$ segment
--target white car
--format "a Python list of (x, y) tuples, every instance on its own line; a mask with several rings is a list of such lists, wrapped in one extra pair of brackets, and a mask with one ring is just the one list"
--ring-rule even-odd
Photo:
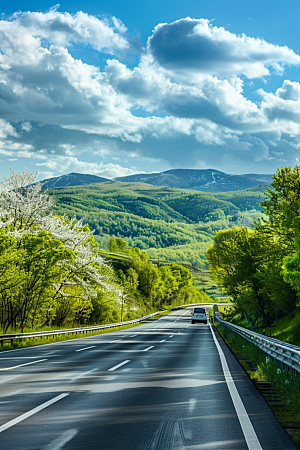
[(207, 317), (205, 308), (195, 307), (192, 313), (193, 314), (192, 316), (191, 323), (193, 324), (196, 322), (202, 322), (205, 324), (207, 324)]

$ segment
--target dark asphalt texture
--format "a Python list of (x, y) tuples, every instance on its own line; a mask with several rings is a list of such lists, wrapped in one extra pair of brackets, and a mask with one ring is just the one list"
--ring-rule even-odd
[[(213, 450), (244, 450), (248, 449), (224, 376), (218, 351), (209, 325), (191, 323), (191, 314), (188, 309), (171, 313), (152, 323), (133, 328), (92, 337), (0, 353), (0, 427), (40, 406), (62, 394), (68, 394), (0, 433), (0, 450)], [(295, 445), (278, 422), (262, 397), (221, 339), (216, 335), (226, 358), (230, 371), (263, 450), (296, 450)], [(112, 371), (108, 370), (126, 361), (130, 361)]]

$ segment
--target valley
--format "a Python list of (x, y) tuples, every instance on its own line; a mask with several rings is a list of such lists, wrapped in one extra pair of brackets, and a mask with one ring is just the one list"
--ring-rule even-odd
[(168, 187), (154, 186), (145, 183), (108, 181), (95, 184), (69, 187), (62, 187), (49, 192), (56, 197), (55, 213), (61, 215), (65, 214), (71, 217), (85, 217), (85, 221), (95, 230), (95, 237), (101, 248), (107, 248), (108, 242), (111, 236), (122, 237), (132, 246), (147, 250), (151, 259), (160, 258), (166, 260), (189, 264), (199, 269), (208, 269), (205, 253), (216, 232), (234, 226), (243, 226), (251, 227), (254, 220), (258, 220), (262, 213), (260, 204), (263, 200), (268, 185), (264, 184), (240, 191), (216, 193), (208, 193), (191, 190)]

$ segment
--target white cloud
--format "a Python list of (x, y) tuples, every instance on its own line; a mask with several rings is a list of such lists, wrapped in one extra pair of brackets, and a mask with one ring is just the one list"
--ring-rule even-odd
[(0, 119), (0, 138), (7, 138), (8, 136), (12, 136), (16, 137), (18, 136), (16, 131), (12, 125), (8, 122), (6, 120)]
[(72, 172), (81, 173), (86, 173), (100, 176), (109, 178), (113, 178), (121, 176), (131, 175), (140, 172), (140, 171), (123, 167), (117, 164), (108, 163), (110, 164), (88, 162), (82, 161), (75, 157), (62, 157), (58, 156), (56, 157), (50, 158), (45, 162), (35, 164), (40, 168), (46, 168), (52, 170), (48, 173), (54, 173), (58, 175)]
[(239, 36), (228, 31), (221, 27), (213, 26), (209, 20), (185, 18), (174, 22), (170, 24), (166, 23), (160, 24), (155, 27), (153, 34), (148, 41), (148, 51), (152, 56), (154, 62), (170, 72), (191, 76), (191, 74), (206, 74), (222, 76), (242, 75), (253, 78), (269, 75), (269, 67), (273, 67), (276, 72), (281, 72), (283, 64), (300, 64), (300, 56), (287, 47), (271, 44), (262, 39), (249, 37), (244, 34)]
[(270, 128), (276, 129), (280, 132), (293, 136), (298, 136), (300, 139), (300, 84), (297, 82), (292, 82), (288, 80), (285, 80), (281, 88), (277, 89), (275, 93), (266, 92), (262, 88), (258, 92), (263, 99), (261, 106), (261, 110), (268, 122), (267, 125)]
[(126, 28), (121, 21), (113, 17), (100, 19), (80, 11), (73, 15), (67, 12), (61, 13), (55, 7), (46, 12), (18, 12), (13, 15), (10, 22), (5, 23), (6, 28), (10, 24), (12, 29), (26, 34), (30, 39), (41, 38), (52, 44), (60, 46), (67, 46), (73, 43), (80, 43), (91, 46), (99, 51), (104, 51), (110, 53), (114, 53), (119, 50), (125, 50), (129, 48), (129, 43), (124, 35)]
[(21, 129), (29, 133), (32, 129), (32, 126), (30, 122), (25, 122), (21, 125)]
[[(286, 66), (300, 64), (300, 58), (293, 50), (243, 35), (238, 36), (220, 27), (213, 26), (207, 19), (184, 19), (168, 24), (160, 24), (156, 27), (138, 64), (131, 69), (116, 58), (107, 60), (103, 71), (72, 56), (72, 46), (86, 46), (115, 55), (130, 50), (125, 26), (116, 19), (100, 19), (81, 12), (76, 14), (61, 13), (55, 7), (47, 12), (18, 13), (0, 23), (0, 153), (8, 159), (28, 158), (39, 162), (39, 166), (51, 174), (72, 171), (93, 173), (111, 177), (135, 173), (136, 169), (125, 169), (126, 157), (135, 165), (134, 158), (144, 164), (158, 162), (172, 166), (194, 166), (198, 161), (209, 166), (230, 160), (230, 154), (235, 153), (235, 161), (257, 164), (279, 158), (278, 151), (282, 147), (284, 153), (298, 151), (300, 143), (300, 83), (286, 79), (276, 92), (257, 91), (261, 97), (245, 98), (244, 82), (248, 83), (247, 89), (255, 90), (255, 80), (249, 84), (245, 78), (270, 77), (281, 73)], [(121, 164), (107, 164), (108, 158)], [(96, 163), (90, 162), (92, 156)]]

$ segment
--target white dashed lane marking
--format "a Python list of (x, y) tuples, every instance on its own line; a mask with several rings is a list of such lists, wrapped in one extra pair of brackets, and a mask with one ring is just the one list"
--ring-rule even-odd
[(108, 369), (108, 371), (114, 371), (120, 367), (128, 363), (129, 361), (130, 363), (130, 360), (126, 360), (121, 363), (117, 365), (112, 367), (113, 368)]
[(47, 361), (47, 359), (44, 359), (40, 360), (27, 363), (21, 364), (19, 365), (6, 368), (0, 369), (0, 371), (12, 370), (13, 369), (25, 366), (30, 365), (41, 362), (46, 361)]
[(93, 346), (88, 347), (84, 348), (78, 349), (75, 351), (78, 352), (82, 351), (96, 347), (95, 345)]
[(144, 352), (149, 350), (155, 347), (153, 346), (151, 346), (143, 350)]

